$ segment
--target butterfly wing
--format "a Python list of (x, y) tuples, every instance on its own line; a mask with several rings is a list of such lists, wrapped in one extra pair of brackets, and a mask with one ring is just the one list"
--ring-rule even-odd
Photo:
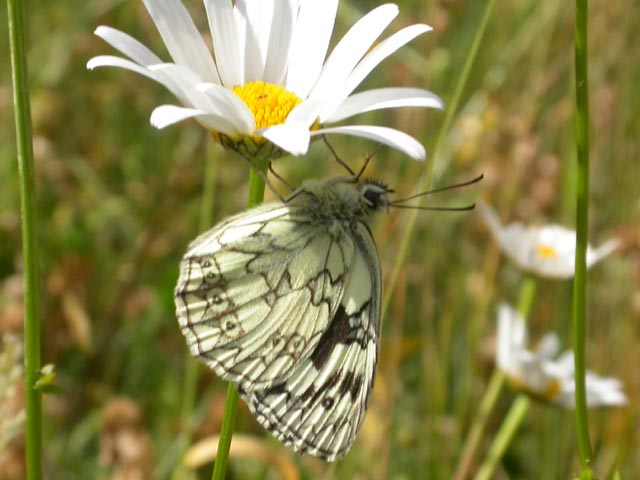
[(262, 391), (245, 391), (240, 387), (240, 394), (260, 423), (276, 437), (299, 453), (307, 453), (332, 461), (345, 455), (353, 442), (364, 418), (369, 397), (372, 389), (379, 348), (381, 290), (381, 277), (377, 251), (369, 229), (364, 223), (358, 222), (349, 235), (355, 246), (355, 253), (341, 301), (323, 335), (308, 359), (301, 363), (286, 380)]
[(178, 321), (192, 354), (212, 368), (222, 378), (236, 384), (245, 391), (263, 390), (286, 380), (311, 355), (337, 310), (354, 257), (354, 246), (349, 237), (340, 232), (330, 230), (311, 222), (303, 205), (275, 203), (253, 209), (230, 218), (194, 240), (181, 262), (179, 279), (174, 294)]

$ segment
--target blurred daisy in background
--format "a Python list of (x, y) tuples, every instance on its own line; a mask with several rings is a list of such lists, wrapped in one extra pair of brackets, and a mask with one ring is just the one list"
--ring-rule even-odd
[(326, 56), (337, 12), (338, 0), (204, 0), (213, 46), (213, 56), (180, 0), (143, 0), (174, 62), (166, 63), (135, 39), (118, 30), (102, 25), (94, 32), (127, 57), (105, 56), (94, 57), (86, 64), (89, 69), (104, 66), (121, 67), (148, 77), (165, 86), (179, 101), (181, 105), (160, 105), (151, 113), (151, 123), (159, 129), (189, 118), (196, 118), (224, 147), (238, 152), (248, 158), (274, 158), (286, 152), (295, 155), (306, 154), (312, 137), (332, 133), (364, 137), (397, 149), (418, 160), (425, 159), (425, 149), (413, 137), (395, 129), (374, 125), (327, 126), (364, 112), (381, 109), (403, 107), (443, 108), (442, 100), (433, 93), (418, 88), (382, 88), (352, 93), (379, 63), (415, 37), (432, 29), (427, 25), (417, 24), (406, 27), (378, 43), (377, 39), (399, 13), (397, 5), (386, 4), (374, 9), (358, 21)]
[[(498, 324), (496, 358), (496, 365), (505, 375), (514, 388), (546, 402), (557, 404), (569, 408), (574, 408), (575, 396), (573, 351), (567, 351), (554, 360), (560, 349), (559, 337), (554, 333), (548, 333), (541, 340), (536, 350), (527, 350), (528, 336), (524, 318), (513, 308), (505, 304), (500, 304), (498, 308)], [(621, 381), (613, 378), (606, 378), (587, 372), (586, 377), (587, 403), (590, 407), (612, 405), (626, 405), (627, 398), (622, 391)]]
[[(506, 256), (515, 263), (523, 270), (543, 277), (562, 278), (570, 278), (574, 276), (576, 244), (576, 232), (561, 226), (553, 224), (542, 226), (525, 226), (520, 223), (512, 223), (506, 226), (502, 225), (494, 210), (481, 201), (476, 204), (478, 212)], [(617, 239), (612, 239), (595, 249), (588, 245), (587, 252), (587, 267), (589, 268), (619, 247), (620, 243)]]

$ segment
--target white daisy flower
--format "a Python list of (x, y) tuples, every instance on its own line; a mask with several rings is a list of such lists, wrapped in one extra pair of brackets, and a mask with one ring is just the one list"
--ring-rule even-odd
[[(570, 408), (574, 407), (575, 399), (574, 368), (573, 351), (567, 351), (554, 360), (560, 348), (559, 337), (554, 333), (549, 333), (543, 337), (535, 351), (527, 349), (528, 338), (525, 320), (516, 310), (505, 304), (500, 304), (498, 308), (498, 326), (496, 356), (497, 367), (504, 372), (508, 380), (515, 388), (544, 401)], [(627, 404), (627, 398), (622, 391), (621, 381), (613, 378), (605, 378), (587, 371), (586, 379), (587, 406), (622, 405)]]
[[(534, 226), (525, 226), (520, 223), (512, 223), (506, 226), (502, 225), (494, 210), (482, 202), (477, 202), (478, 212), (505, 254), (523, 270), (543, 277), (562, 278), (570, 278), (574, 276), (576, 244), (576, 232), (555, 224), (538, 227)], [(621, 243), (616, 239), (611, 239), (597, 248), (588, 247), (586, 260), (588, 268), (595, 264), (618, 248)]]
[(338, 133), (367, 138), (400, 150), (415, 159), (425, 159), (425, 150), (420, 143), (405, 133), (386, 127), (367, 125), (327, 126), (360, 113), (386, 108), (411, 107), (444, 108), (441, 99), (431, 92), (415, 88), (382, 88), (352, 93), (379, 63), (415, 37), (432, 29), (428, 25), (416, 24), (404, 28), (378, 43), (377, 39), (400, 11), (395, 4), (386, 4), (374, 9), (358, 21), (337, 44), (330, 55), (326, 57), (339, 0), (204, 0), (213, 46), (213, 56), (180, 0), (143, 0), (174, 62), (165, 63), (141, 43), (125, 33), (106, 26), (97, 27), (95, 33), (128, 57), (100, 56), (91, 59), (86, 67), (113, 66), (131, 70), (161, 83), (177, 97), (181, 105), (160, 105), (151, 114), (151, 124), (160, 128), (194, 117), (224, 146), (251, 158), (269, 144), (267, 156), (273, 158), (285, 152), (298, 156), (307, 152), (311, 138), (319, 135)]

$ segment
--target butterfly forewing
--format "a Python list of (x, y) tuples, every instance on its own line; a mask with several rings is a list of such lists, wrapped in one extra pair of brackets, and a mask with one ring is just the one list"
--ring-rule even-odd
[(306, 224), (301, 212), (294, 206), (268, 206), (261, 207), (250, 219), (245, 215), (237, 216), (197, 238), (190, 246), (181, 263), (181, 273), (175, 293), (178, 321), (192, 353), (214, 369), (217, 374), (249, 391), (263, 389), (288, 378), (297, 366), (310, 355), (337, 309), (353, 259), (354, 245), (347, 236), (336, 240), (330, 233)]

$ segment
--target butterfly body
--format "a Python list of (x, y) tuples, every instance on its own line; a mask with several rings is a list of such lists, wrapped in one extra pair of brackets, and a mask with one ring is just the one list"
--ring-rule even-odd
[(220, 377), (235, 384), (241, 396), (261, 424), (275, 436), (298, 452), (312, 454), (331, 461), (341, 457), (348, 451), (363, 421), (373, 382), (378, 356), (380, 325), (381, 280), (376, 246), (365, 220), (370, 214), (388, 205), (386, 195), (391, 191), (381, 184), (352, 177), (307, 181), (284, 201), (263, 205), (228, 218), (192, 242), (182, 260), (175, 297), (178, 322), (192, 354), (212, 368)]

